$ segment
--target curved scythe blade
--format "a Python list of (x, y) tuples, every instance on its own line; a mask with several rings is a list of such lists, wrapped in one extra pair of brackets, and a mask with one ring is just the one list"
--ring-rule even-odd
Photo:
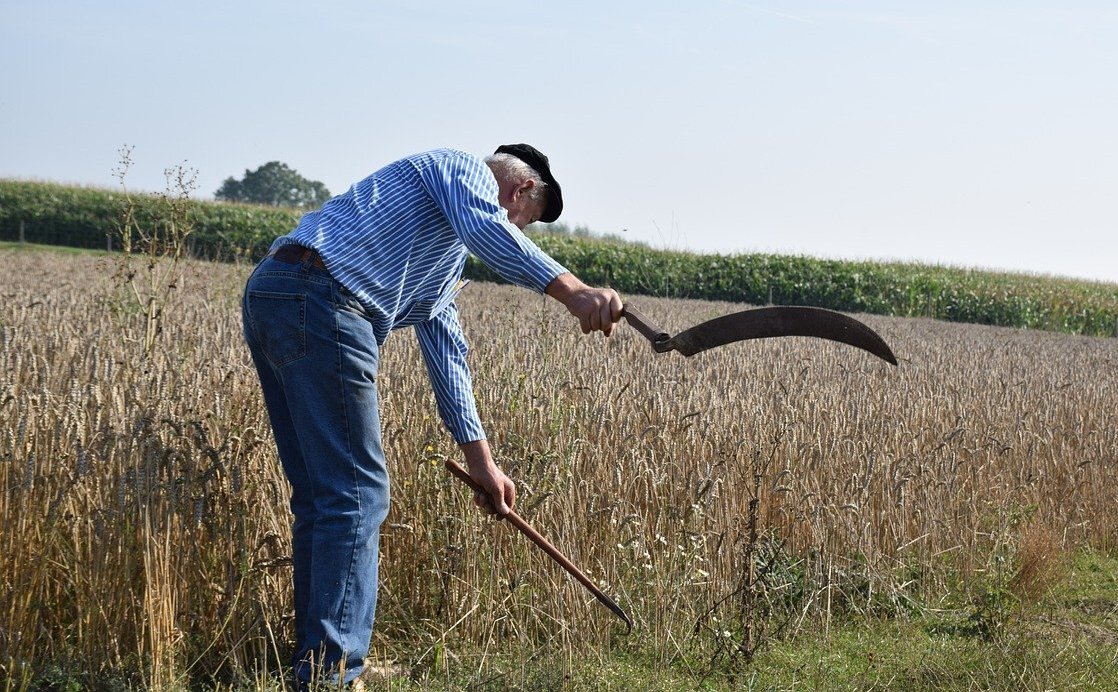
[(878, 334), (865, 324), (841, 313), (821, 308), (798, 306), (781, 306), (752, 309), (717, 318), (690, 328), (670, 338), (657, 327), (649, 325), (640, 313), (626, 306), (624, 314), (628, 320), (649, 338), (657, 352), (676, 350), (688, 357), (712, 348), (744, 340), (785, 336), (801, 336), (821, 338), (847, 344), (864, 350), (896, 366), (897, 360), (890, 348)]

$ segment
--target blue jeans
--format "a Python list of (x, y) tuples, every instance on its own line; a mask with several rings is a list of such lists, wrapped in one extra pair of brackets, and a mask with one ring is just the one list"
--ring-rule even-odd
[(359, 676), (369, 647), (376, 604), (379, 533), (389, 508), (389, 480), (382, 447), (376, 381), (379, 351), (368, 317), (356, 299), (325, 271), (306, 263), (289, 264), (270, 258), (260, 263), (247, 283), (242, 306), (245, 336), (257, 371), (283, 469), (292, 489), (294, 592), (296, 648), (293, 661), (297, 679), (335, 682), (343, 665), (345, 683)]

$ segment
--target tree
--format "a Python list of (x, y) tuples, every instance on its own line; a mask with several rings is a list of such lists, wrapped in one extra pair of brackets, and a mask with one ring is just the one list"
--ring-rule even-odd
[(215, 194), (217, 200), (243, 202), (276, 206), (288, 206), (304, 208), (320, 206), (332, 196), (322, 182), (305, 179), (296, 171), (279, 161), (271, 161), (253, 171), (246, 170), (243, 179), (239, 181), (231, 177), (227, 178)]

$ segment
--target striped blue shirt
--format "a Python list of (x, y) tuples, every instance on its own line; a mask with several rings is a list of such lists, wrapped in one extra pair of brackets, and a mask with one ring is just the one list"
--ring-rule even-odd
[(551, 280), (568, 270), (540, 250), (508, 220), (507, 213), (499, 204), (497, 180), (481, 158), (456, 150), (440, 149), (407, 157), (382, 168), (325, 204), (320, 210), (306, 214), (293, 232), (276, 240), (272, 247), (293, 243), (318, 250), (330, 274), (357, 297), (369, 315), (378, 345), (383, 344), (391, 330), (414, 325), (443, 422), (459, 444), (486, 438), (479, 418), (466, 359), (467, 349), (454, 300), (469, 251), (510, 282), (543, 293)]

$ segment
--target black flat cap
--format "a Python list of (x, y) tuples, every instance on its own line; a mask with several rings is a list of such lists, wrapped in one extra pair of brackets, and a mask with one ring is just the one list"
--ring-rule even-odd
[(562, 213), (563, 203), (561, 189), (551, 172), (547, 156), (530, 145), (521, 143), (503, 145), (498, 147), (495, 152), (508, 154), (520, 159), (536, 171), (547, 185), (548, 200), (545, 208), (539, 220), (548, 223), (555, 221)]

